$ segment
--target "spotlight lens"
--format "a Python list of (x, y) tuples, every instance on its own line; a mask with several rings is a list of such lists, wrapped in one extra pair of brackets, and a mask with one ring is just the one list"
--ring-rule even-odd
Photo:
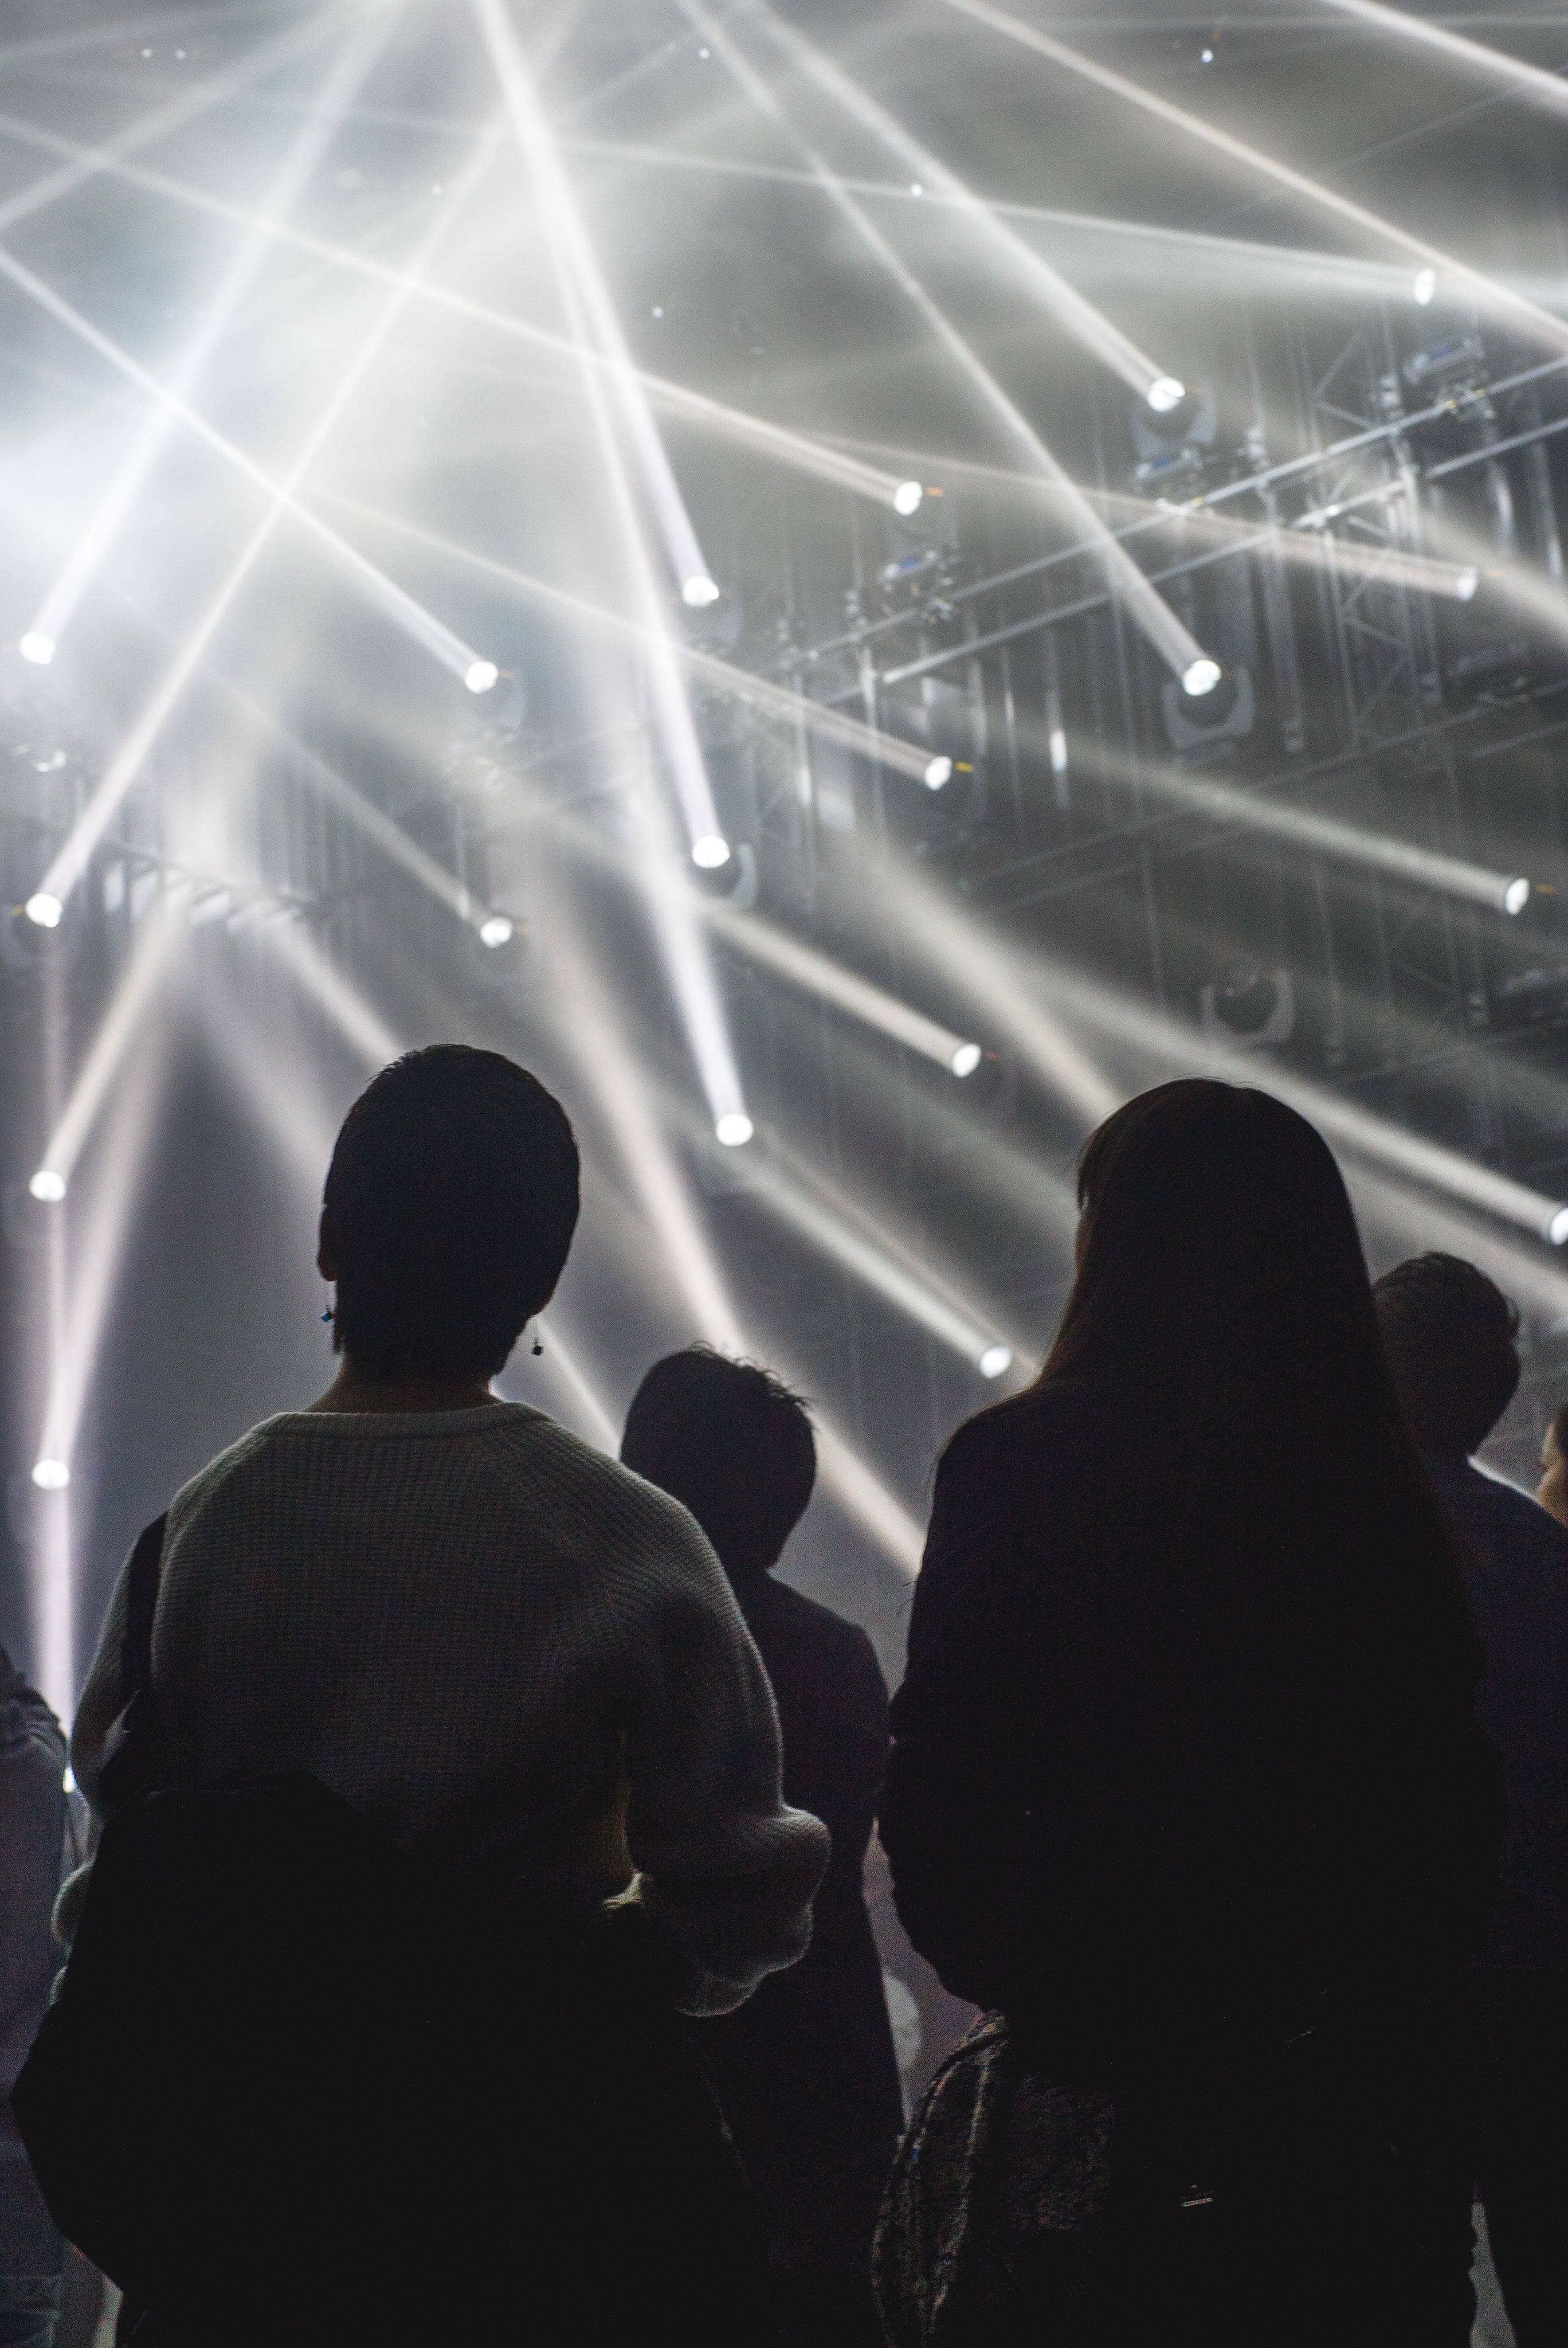
[(481, 924), (478, 932), (482, 943), (488, 948), (497, 948), (508, 942), (514, 935), (514, 924), (507, 916), (497, 914), (489, 917)]
[(36, 631), (29, 631), (20, 640), (19, 649), (24, 659), (36, 665), (46, 665), (52, 661), (56, 649), (55, 641), (46, 634)]
[(27, 919), (36, 925), (46, 929), (52, 929), (59, 925), (63, 913), (63, 905), (61, 900), (50, 893), (39, 891), (28, 899), (24, 909)]
[(1559, 1209), (1550, 1220), (1547, 1231), (1547, 1236), (1551, 1244), (1560, 1247), (1568, 1242), (1568, 1206)]
[(1458, 600), (1467, 602), (1474, 598), (1479, 589), (1480, 582), (1479, 570), (1474, 566), (1468, 566), (1460, 571), (1454, 581), (1454, 592)]
[(959, 1045), (953, 1054), (950, 1064), (951, 1071), (956, 1077), (965, 1078), (978, 1068), (983, 1057), (981, 1046), (976, 1042), (966, 1042)]
[(1503, 909), (1508, 915), (1516, 916), (1525, 909), (1532, 892), (1532, 885), (1527, 878), (1521, 876), (1511, 880), (1504, 890), (1502, 899)]
[(1434, 299), (1438, 284), (1437, 272), (1432, 267), (1423, 267), (1415, 276), (1412, 287), (1413, 299), (1418, 305), (1428, 306)]
[(66, 1198), (67, 1187), (66, 1178), (54, 1169), (44, 1168), (35, 1172), (28, 1183), (29, 1192), (34, 1199), (45, 1203), (58, 1203)]
[(752, 1120), (743, 1112), (731, 1112), (720, 1117), (715, 1125), (715, 1132), (718, 1141), (726, 1148), (736, 1148), (743, 1146), (753, 1138), (754, 1129)]
[(902, 517), (907, 518), (915, 513), (923, 500), (924, 491), (922, 484), (917, 480), (907, 480), (897, 485), (893, 495), (893, 503), (896, 512)]
[(717, 583), (707, 574), (692, 574), (682, 582), (681, 592), (682, 601), (689, 608), (698, 609), (709, 607), (719, 599), (721, 591)]
[(1011, 1366), (1013, 1359), (1012, 1350), (1008, 1346), (999, 1343), (989, 1346), (979, 1356), (978, 1366), (981, 1375), (989, 1380), (1000, 1376)]
[(925, 767), (924, 779), (927, 788), (933, 791), (942, 788), (951, 778), (954, 771), (954, 763), (951, 757), (947, 756), (933, 757)]
[(36, 1462), (31, 1471), (32, 1482), (42, 1490), (55, 1491), (66, 1488), (70, 1483), (70, 1469), (65, 1462), (44, 1457)]
[(1167, 414), (1175, 408), (1186, 396), (1186, 386), (1179, 379), (1168, 374), (1158, 377), (1151, 384), (1145, 395), (1147, 406), (1156, 414)]
[(475, 659), (465, 672), (464, 682), (467, 690), (476, 695), (488, 692), (498, 681), (499, 672), (497, 665), (489, 660)]
[(1183, 688), (1189, 696), (1196, 698), (1205, 696), (1220, 684), (1223, 673), (1219, 664), (1205, 655), (1192, 662), (1184, 674), (1182, 679)]
[(701, 836), (693, 842), (691, 852), (692, 861), (700, 868), (706, 870), (718, 870), (730, 860), (732, 851), (728, 842), (717, 833)]

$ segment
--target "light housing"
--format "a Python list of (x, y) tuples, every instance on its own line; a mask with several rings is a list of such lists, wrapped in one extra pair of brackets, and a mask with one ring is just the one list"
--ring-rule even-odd
[(62, 919), (64, 908), (61, 901), (50, 892), (37, 891), (28, 898), (24, 908), (26, 918), (38, 927), (51, 930), (58, 926)]
[(1178, 378), (1167, 374), (1155, 378), (1144, 394), (1146, 405), (1156, 416), (1168, 414), (1177, 407), (1187, 396), (1187, 386)]
[(1000, 1376), (1012, 1365), (1013, 1356), (1011, 1348), (1002, 1343), (996, 1343), (987, 1347), (979, 1357), (977, 1366), (981, 1376), (990, 1381)]
[(927, 789), (934, 791), (940, 789), (950, 780), (955, 770), (954, 760), (948, 755), (937, 755), (928, 761), (924, 770), (923, 779)]
[(1568, 1242), (1568, 1205), (1561, 1208), (1553, 1214), (1547, 1227), (1546, 1237), (1552, 1245), (1560, 1247)]
[(691, 853), (692, 862), (704, 870), (718, 870), (730, 861), (732, 853), (728, 841), (716, 832), (699, 836), (692, 844)]
[(489, 691), (497, 682), (500, 673), (497, 664), (489, 660), (480, 658), (470, 663), (465, 673), (464, 683), (468, 692), (477, 695)]
[(1214, 690), (1221, 682), (1223, 672), (1221, 664), (1205, 654), (1192, 661), (1182, 675), (1181, 682), (1184, 692), (1193, 698), (1202, 698)]
[(895, 511), (901, 517), (907, 519), (917, 511), (924, 498), (923, 485), (919, 481), (911, 479), (899, 483), (894, 491), (892, 500)]
[(28, 1182), (28, 1191), (35, 1200), (46, 1204), (59, 1203), (67, 1196), (67, 1185), (66, 1177), (54, 1169), (41, 1168), (33, 1174)]
[(984, 1056), (982, 1048), (978, 1043), (968, 1041), (960, 1044), (952, 1055), (950, 1065), (951, 1073), (957, 1077), (963, 1078), (972, 1075), (980, 1065)]
[(753, 1138), (754, 1127), (749, 1117), (743, 1111), (732, 1111), (719, 1117), (714, 1128), (716, 1138), (724, 1148), (739, 1148), (748, 1143)]
[(1502, 893), (1502, 909), (1509, 916), (1517, 916), (1524, 911), (1532, 893), (1532, 884), (1527, 877), (1518, 876), (1509, 880)]
[(509, 942), (515, 933), (515, 926), (509, 917), (494, 912), (480, 924), (478, 933), (481, 942), (487, 948), (497, 949)]
[(22, 657), (32, 664), (47, 665), (52, 662), (56, 649), (55, 640), (40, 631), (30, 630), (20, 638), (19, 648)]
[(31, 1480), (37, 1488), (46, 1491), (65, 1490), (71, 1481), (69, 1466), (62, 1460), (46, 1457), (36, 1461), (31, 1471)]

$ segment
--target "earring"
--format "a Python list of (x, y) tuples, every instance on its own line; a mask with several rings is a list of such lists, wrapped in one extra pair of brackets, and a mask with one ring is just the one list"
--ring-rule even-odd
[(329, 1324), (333, 1322), (335, 1315), (335, 1308), (329, 1299), (325, 1309), (320, 1316), (323, 1324)]
[(542, 1343), (537, 1334), (531, 1350), (534, 1358), (542, 1356), (544, 1350)]

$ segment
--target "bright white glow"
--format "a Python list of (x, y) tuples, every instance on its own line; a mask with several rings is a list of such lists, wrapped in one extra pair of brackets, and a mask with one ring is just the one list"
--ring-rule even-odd
[(989, 1346), (980, 1355), (977, 1365), (981, 1375), (989, 1381), (1002, 1375), (1013, 1364), (1013, 1353), (1008, 1345), (999, 1343)]
[(953, 1053), (950, 1064), (951, 1071), (956, 1077), (964, 1078), (975, 1072), (980, 1065), (984, 1056), (981, 1046), (978, 1043), (965, 1042)]
[(954, 771), (954, 762), (950, 757), (940, 755), (931, 758), (925, 767), (923, 778), (927, 788), (933, 791), (942, 788), (950, 779)]
[(717, 870), (730, 861), (732, 852), (728, 842), (719, 833), (709, 833), (702, 836), (693, 842), (691, 851), (692, 860), (702, 870)]
[(77, 1790), (77, 1783), (71, 1766), (67, 1765), (63, 1774), (62, 1782), (63, 1789), (67, 1795)]
[(738, 913), (725, 901), (701, 901), (705, 920), (723, 935), (727, 945), (812, 995), (831, 1004), (868, 1026), (951, 1071), (958, 1055), (971, 1047), (965, 1038), (753, 912)]
[(498, 948), (507, 943), (514, 936), (514, 923), (505, 915), (493, 914), (481, 923), (478, 933), (482, 943), (489, 949)]
[(24, 659), (36, 665), (47, 665), (53, 659), (56, 648), (55, 640), (49, 635), (36, 630), (29, 630), (20, 640), (19, 649)]
[(1428, 306), (1434, 299), (1438, 285), (1437, 271), (1430, 266), (1425, 266), (1416, 273), (1412, 287), (1412, 296), (1418, 305)]
[(464, 683), (469, 692), (477, 695), (489, 691), (498, 680), (499, 671), (497, 664), (486, 659), (476, 659), (467, 665), (464, 675)]
[(1568, 1205), (1558, 1210), (1551, 1218), (1546, 1235), (1551, 1244), (1560, 1247), (1568, 1242)]
[(1196, 698), (1206, 696), (1220, 684), (1223, 673), (1220, 664), (1205, 654), (1192, 662), (1184, 671), (1181, 681), (1184, 691), (1189, 696)]
[(1068, 771), (1069, 760), (1068, 745), (1064, 729), (1060, 725), (1050, 728), (1049, 738), (1050, 762), (1054, 774), (1062, 775)]
[(907, 518), (917, 511), (924, 498), (924, 489), (919, 481), (911, 479), (901, 482), (894, 491), (892, 502), (896, 510), (900, 516)]
[(721, 591), (717, 583), (707, 574), (693, 574), (685, 578), (682, 585), (682, 600), (689, 608), (699, 609), (707, 608), (719, 599)]
[(727, 1148), (738, 1148), (749, 1143), (753, 1137), (754, 1128), (752, 1119), (742, 1111), (728, 1112), (717, 1120), (714, 1130), (719, 1143)]
[(32, 1482), (39, 1488), (47, 1491), (59, 1491), (68, 1487), (71, 1479), (69, 1467), (65, 1461), (45, 1456), (36, 1462), (31, 1472)]
[(1509, 880), (1502, 893), (1502, 907), (1507, 915), (1517, 916), (1525, 909), (1532, 892), (1532, 885), (1529, 880), (1522, 876)]
[(1469, 565), (1461, 568), (1453, 582), (1453, 592), (1457, 600), (1467, 602), (1473, 599), (1479, 589), (1480, 582), (1480, 571), (1475, 565)]
[(66, 1198), (67, 1188), (67, 1179), (59, 1172), (52, 1168), (43, 1168), (33, 1173), (28, 1185), (29, 1192), (34, 1199), (43, 1203), (58, 1203)]
[(1179, 379), (1168, 374), (1155, 377), (1145, 393), (1146, 404), (1156, 414), (1169, 414), (1179, 405), (1186, 396), (1186, 386)]
[(63, 918), (63, 903), (59, 897), (49, 891), (41, 891), (29, 897), (24, 909), (27, 919), (35, 924), (45, 929), (55, 929)]

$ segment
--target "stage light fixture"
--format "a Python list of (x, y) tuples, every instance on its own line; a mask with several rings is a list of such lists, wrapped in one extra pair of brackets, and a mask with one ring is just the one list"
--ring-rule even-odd
[(20, 640), (19, 649), (24, 659), (36, 665), (48, 665), (53, 659), (56, 648), (54, 638), (46, 633), (34, 630), (24, 634)]
[(979, 1356), (977, 1365), (981, 1375), (989, 1380), (993, 1380), (1004, 1374), (1011, 1365), (1014, 1358), (1011, 1348), (1000, 1343), (989, 1345)]
[(1423, 307), (1429, 305), (1434, 298), (1438, 286), (1438, 277), (1436, 270), (1429, 266), (1417, 271), (1412, 286), (1412, 297), (1417, 304)]
[(500, 673), (497, 664), (488, 660), (477, 658), (467, 665), (464, 676), (464, 683), (469, 692), (477, 695), (489, 691), (497, 682)]
[(1481, 580), (1479, 569), (1472, 564), (1462, 568), (1454, 579), (1452, 591), (1456, 599), (1465, 603), (1472, 601), (1479, 590)]
[(1522, 912), (1529, 901), (1532, 892), (1532, 884), (1527, 878), (1521, 876), (1509, 880), (1502, 896), (1502, 907), (1507, 915), (1517, 916)]
[(1553, 1216), (1548, 1227), (1547, 1236), (1551, 1244), (1559, 1248), (1568, 1242), (1568, 1207), (1563, 1207)]
[(64, 908), (61, 900), (51, 892), (40, 891), (29, 897), (24, 908), (26, 918), (36, 926), (51, 930), (58, 926), (62, 919)]
[(718, 1119), (714, 1128), (716, 1137), (721, 1145), (730, 1148), (743, 1147), (753, 1139), (754, 1129), (753, 1122), (743, 1111), (728, 1112)]
[(487, 948), (497, 949), (509, 942), (515, 933), (513, 922), (504, 915), (493, 914), (481, 922), (478, 933), (482, 943)]
[(1192, 662), (1184, 672), (1181, 679), (1183, 689), (1191, 698), (1201, 698), (1212, 693), (1220, 684), (1223, 673), (1220, 664), (1205, 654)]
[(931, 758), (925, 768), (923, 778), (926, 787), (932, 791), (940, 790), (950, 779), (954, 771), (954, 761), (949, 756), (939, 755)]
[(59, 1459), (45, 1457), (36, 1462), (31, 1471), (31, 1478), (35, 1486), (45, 1491), (59, 1491), (67, 1488), (71, 1480), (69, 1468), (67, 1463)]
[(925, 494), (922, 485), (917, 480), (907, 480), (898, 484), (894, 492), (892, 500), (895, 511), (901, 517), (908, 518), (917, 511), (922, 501)]
[(706, 573), (693, 573), (682, 582), (681, 592), (682, 602), (690, 608), (699, 610), (710, 607), (720, 599), (721, 591), (717, 583)]
[(719, 870), (731, 860), (732, 850), (726, 839), (716, 832), (700, 836), (692, 844), (691, 853), (692, 862), (704, 870)]
[(953, 1053), (949, 1066), (953, 1075), (960, 1079), (970, 1076), (980, 1065), (984, 1056), (980, 1045), (973, 1042), (965, 1042)]
[(29, 1194), (38, 1201), (50, 1204), (61, 1202), (67, 1195), (67, 1184), (64, 1175), (52, 1168), (42, 1168), (34, 1173), (28, 1184)]
[(1146, 404), (1155, 415), (1165, 415), (1176, 408), (1186, 396), (1187, 386), (1179, 379), (1168, 374), (1156, 377), (1147, 389), (1144, 396)]

